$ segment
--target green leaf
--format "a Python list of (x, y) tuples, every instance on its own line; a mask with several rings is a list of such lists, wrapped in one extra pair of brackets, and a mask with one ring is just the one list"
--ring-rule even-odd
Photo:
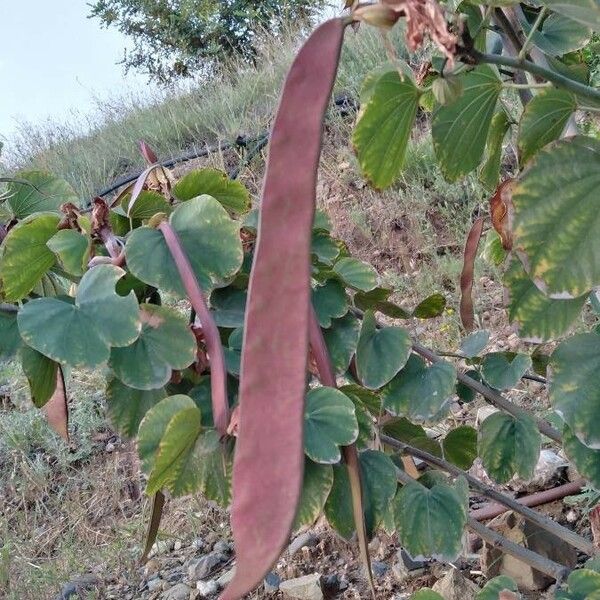
[(597, 598), (597, 594), (600, 589), (600, 573), (590, 569), (579, 569), (571, 572), (567, 580), (570, 600), (592, 600)]
[(477, 430), (468, 426), (460, 426), (450, 431), (445, 437), (442, 444), (445, 459), (464, 470), (469, 470), (477, 456)]
[(551, 88), (537, 95), (526, 105), (521, 117), (519, 126), (518, 143), (521, 164), (528, 162), (538, 151), (549, 143), (559, 138), (563, 131), (570, 117), (577, 107), (576, 99), (571, 93), (563, 89)]
[(488, 385), (498, 390), (503, 390), (515, 387), (522, 377), (532, 365), (531, 359), (528, 355), (503, 352), (488, 353), (484, 358), (482, 365), (482, 375)]
[(323, 330), (323, 335), (334, 367), (337, 374), (342, 374), (346, 372), (349, 366), (357, 346), (360, 328), (360, 323), (358, 319), (350, 314), (346, 314), (343, 318), (332, 320), (330, 328)]
[(567, 457), (573, 464), (578, 472), (590, 482), (591, 486), (597, 490), (600, 490), (600, 450), (587, 447), (577, 438), (568, 426), (565, 426), (563, 432), (563, 445), (564, 451)]
[(137, 301), (133, 292), (124, 298), (115, 294), (115, 283), (126, 272), (112, 265), (99, 265), (87, 272), (81, 280), (75, 299), (43, 298), (33, 300), (25, 304), (18, 314), (18, 324), (21, 335), (27, 344), (53, 360), (76, 367), (96, 367), (108, 360), (111, 347), (127, 346), (138, 338), (141, 328), (140, 315)]
[(10, 359), (14, 356), (21, 345), (22, 342), (18, 328), (17, 319), (17, 313), (8, 313), (0, 312), (0, 361), (5, 361)]
[(378, 287), (368, 292), (357, 292), (354, 296), (353, 301), (355, 306), (363, 311), (370, 310), (384, 314), (393, 318), (410, 318), (412, 313), (389, 301), (388, 298), (392, 294), (392, 290)]
[(597, 0), (541, 0), (541, 4), (556, 12), (576, 21), (590, 27), (596, 31), (600, 31), (600, 2)]
[(337, 389), (329, 387), (319, 387), (310, 390), (307, 394), (304, 417), (304, 439), (305, 451), (309, 458), (318, 463), (331, 464), (339, 462), (341, 456), (339, 447), (349, 445), (355, 442), (359, 434), (354, 405), (350, 399)]
[(30, 389), (32, 401), (36, 407), (40, 408), (46, 404), (53, 394), (56, 388), (58, 364), (35, 350), (27, 346), (22, 346), (20, 350), (19, 355), (23, 371), (28, 381)]
[(378, 276), (376, 271), (371, 265), (350, 257), (345, 257), (338, 260), (333, 266), (333, 270), (342, 280), (346, 285), (355, 289), (367, 292), (374, 289), (377, 285)]
[(487, 346), (490, 335), (489, 331), (485, 330), (481, 330), (472, 333), (462, 340), (460, 346), (460, 351), (465, 357), (470, 358), (477, 356)]
[(340, 253), (340, 248), (327, 232), (323, 231), (314, 231), (312, 237), (311, 253), (315, 255), (320, 262), (330, 265), (331, 266)]
[(413, 316), (417, 318), (424, 319), (434, 318), (441, 315), (446, 305), (446, 299), (442, 294), (436, 293), (428, 297), (419, 303), (413, 312)]
[(480, 255), (489, 265), (500, 266), (505, 260), (508, 252), (503, 248), (501, 239), (497, 232), (493, 229), (490, 229), (485, 236), (482, 249)]
[[(456, 387), (456, 391), (458, 398), (464, 402), (470, 402), (474, 400), (476, 396), (476, 391), (466, 385), (460, 381), (458, 381)], [(476, 381), (481, 381), (481, 376), (479, 372), (475, 370), (469, 370), (465, 372), (465, 375)]]
[(180, 201), (187, 201), (203, 195), (212, 196), (226, 208), (239, 213), (244, 212), (250, 208), (250, 199), (249, 192), (241, 182), (229, 179), (225, 172), (210, 168), (205, 168), (190, 172), (177, 182), (172, 191), (173, 195)]
[[(556, 13), (552, 13), (545, 18), (540, 28), (534, 32), (531, 39), (536, 46), (544, 52), (549, 55), (560, 57), (565, 54), (580, 49), (588, 43), (592, 33), (591, 29), (576, 21)], [(531, 28), (531, 24), (525, 19), (521, 19), (521, 23), (525, 34), (529, 35)]]
[[(139, 220), (147, 220), (159, 213), (171, 214), (172, 210), (172, 206), (160, 193), (149, 190), (143, 190), (137, 197), (133, 206), (129, 212), (129, 218)], [(122, 208), (126, 211), (128, 210), (131, 197), (128, 193), (123, 199), (121, 203)]]
[(164, 388), (152, 390), (139, 390), (127, 386), (117, 379), (113, 377), (108, 384), (106, 392), (108, 413), (111, 420), (121, 435), (132, 438), (137, 435), (139, 426), (146, 413), (160, 401), (166, 397)]
[(446, 560), (454, 560), (462, 549), (462, 535), (467, 519), (467, 505), (451, 485), (437, 484), (429, 489), (415, 482), (406, 485), (399, 491), (394, 501), (395, 520), (402, 545), (413, 555), (440, 555)]
[(504, 282), (509, 291), (510, 299), (508, 311), (510, 321), (518, 324), (520, 337), (538, 342), (550, 340), (561, 336), (566, 333), (581, 312), (587, 298), (586, 294), (574, 299), (554, 300), (542, 293), (526, 273), (519, 261), (514, 259), (504, 277)]
[(15, 181), (8, 184), (7, 189), (8, 203), (15, 217), (20, 220), (35, 213), (46, 212), (57, 212), (63, 203), (79, 204), (79, 199), (70, 185), (65, 181), (49, 173), (38, 171), (27, 171), (18, 173), (17, 179), (27, 181), (30, 185)]
[(75, 275), (82, 275), (86, 270), (90, 254), (91, 245), (91, 241), (89, 237), (77, 231), (70, 229), (64, 229), (59, 231), (48, 240), (47, 245), (50, 250), (55, 254), (64, 270), (68, 273)]
[(163, 387), (171, 378), (172, 370), (183, 370), (193, 363), (196, 357), (196, 340), (185, 318), (175, 310), (150, 304), (141, 304), (140, 309), (140, 316), (142, 327), (140, 335), (130, 346), (111, 349), (110, 365), (116, 376), (127, 386), (142, 390), (157, 389)]
[(326, 501), (333, 485), (334, 476), (333, 471), (333, 467), (329, 465), (318, 464), (305, 457), (304, 474), (302, 491), (293, 527), (293, 531), (305, 525), (312, 525), (317, 519), (322, 512)]
[(516, 583), (509, 577), (504, 575), (500, 575), (488, 581), (481, 591), (476, 595), (476, 600), (499, 600), (501, 591), (508, 590), (514, 592), (519, 592)]
[(339, 388), (342, 392), (352, 400), (356, 404), (358, 403), (362, 405), (374, 416), (380, 416), (381, 410), (381, 401), (379, 397), (376, 393), (357, 384), (348, 384)]
[(579, 136), (560, 141), (539, 153), (537, 159), (525, 173), (513, 190), (515, 247), (522, 249), (527, 259), (529, 274), (539, 287), (550, 296), (563, 299), (582, 295), (600, 283), (600, 196), (596, 193), (600, 182), (600, 140)]
[(406, 416), (411, 422), (429, 422), (439, 420), (447, 408), (448, 403), (454, 392), (456, 377), (456, 370), (450, 363), (443, 361), (437, 362), (427, 366), (424, 360), (415, 355), (411, 355), (405, 366), (382, 391), (383, 407), (392, 414)]
[(463, 95), (451, 104), (438, 107), (433, 114), (432, 125), (432, 134), (436, 156), (446, 179), (453, 181), (470, 172), (478, 166), (484, 154), (488, 134), (502, 85), (496, 73), (491, 67), (485, 65), (476, 68), (463, 76)]
[(479, 179), (488, 191), (493, 191), (497, 188), (500, 178), (500, 173), (503, 145), (503, 141), (507, 132), (511, 126), (507, 115), (504, 109), (496, 112), (492, 119), (486, 146), (482, 165), (479, 174)]
[(28, 295), (36, 285), (55, 263), (55, 256), (47, 246), (49, 239), (56, 233), (59, 220), (57, 216), (49, 214), (37, 214), (23, 220), (10, 230), (2, 244), (0, 258), (0, 286), (2, 294), (5, 300), (12, 301), (20, 300)]
[(365, 491), (364, 496), (364, 510), (367, 535), (371, 536), (382, 522), (390, 504), (396, 493), (398, 487), (395, 467), (390, 457), (382, 452), (373, 450), (367, 450), (359, 454), (359, 460), (362, 485)]
[(484, 420), (479, 429), (478, 450), (484, 467), (489, 475), (499, 483), (504, 483), (511, 479), (515, 473), (524, 479), (530, 479), (533, 475), (539, 456), (541, 444), (541, 437), (535, 421), (532, 417), (526, 414), (517, 417), (504, 413), (498, 412), (489, 416)]
[[(397, 489), (397, 483), (394, 465), (390, 458), (382, 452), (368, 450), (359, 454), (359, 462), (363, 492), (363, 504), (366, 524), (368, 533), (372, 533), (382, 521)], [(330, 525), (341, 535), (347, 539), (351, 538), (355, 530), (350, 486), (347, 468), (345, 464), (333, 467), (334, 475), (334, 482), (330, 493), (325, 505), (325, 514)]]
[(229, 506), (231, 499), (232, 452), (232, 443), (224, 445), (220, 444), (218, 431), (209, 430), (202, 434), (203, 444), (206, 448), (212, 448), (211, 452), (202, 454), (194, 467), (198, 482), (198, 491), (206, 498), (215, 502), (224, 509)]
[(195, 405), (179, 410), (169, 421), (159, 444), (153, 467), (146, 486), (146, 493), (150, 495), (166, 487), (177, 496), (194, 491), (196, 486), (194, 480), (195, 474), (192, 465), (195, 457), (196, 443), (201, 432), (201, 413)]
[(382, 429), (385, 434), (407, 444), (412, 445), (412, 442), (418, 438), (427, 438), (427, 435), (422, 426), (413, 423), (404, 417), (396, 417), (385, 422)]
[(367, 311), (364, 316), (356, 353), (356, 362), (358, 377), (365, 387), (372, 389), (378, 389), (390, 381), (406, 363), (411, 352), (412, 343), (409, 335), (404, 329), (397, 327), (385, 327), (381, 329), (377, 329), (375, 317), (372, 311)]
[(328, 329), (332, 323), (332, 319), (344, 316), (348, 310), (348, 298), (342, 284), (338, 280), (330, 279), (322, 286), (317, 285), (312, 291), (312, 301), (320, 326)]
[(247, 294), (246, 290), (240, 290), (229, 286), (229, 287), (217, 289), (211, 294), (210, 301), (213, 317), (217, 326), (228, 328), (238, 328), (244, 325), (245, 310), (247, 298)]
[(412, 594), (410, 600), (445, 600), (440, 594), (429, 588), (422, 588)]
[[(232, 220), (218, 201), (209, 196), (201, 196), (178, 206), (170, 216), (169, 221), (177, 234), (186, 253), (201, 287), (205, 293), (210, 293), (214, 287), (220, 287), (229, 282), (241, 267), (243, 260), (243, 251), (239, 231), (239, 224)], [(126, 243), (127, 264), (132, 273), (139, 279), (148, 284), (181, 297), (186, 297), (186, 292), (173, 259), (168, 249), (162, 233), (158, 230), (150, 227), (140, 227), (132, 232)]]
[(552, 375), (549, 391), (550, 400), (553, 407), (582, 443), (593, 449), (600, 449), (600, 430), (597, 417), (600, 410), (600, 336), (594, 332), (574, 336), (562, 342), (554, 351), (551, 357), (550, 367)]
[(379, 77), (361, 111), (361, 115), (354, 131), (352, 140), (357, 152), (358, 159), (365, 176), (376, 188), (388, 187), (394, 180), (402, 168), (410, 135), (416, 116), (420, 92), (408, 76), (401, 80), (397, 69), (392, 68)]

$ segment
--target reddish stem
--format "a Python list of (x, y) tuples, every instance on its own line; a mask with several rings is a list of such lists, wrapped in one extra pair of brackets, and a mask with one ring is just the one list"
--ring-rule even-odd
[(173, 258), (191, 303), (202, 326), (203, 330), (211, 368), (211, 392), (214, 426), (221, 436), (226, 436), (229, 420), (229, 408), (227, 390), (227, 380), (225, 359), (218, 328), (213, 319), (199, 284), (177, 234), (168, 221), (162, 221), (157, 227), (162, 233)]

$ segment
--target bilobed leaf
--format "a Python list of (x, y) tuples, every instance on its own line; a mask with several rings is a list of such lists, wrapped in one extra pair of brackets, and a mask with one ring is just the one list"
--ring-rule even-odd
[(232, 452), (232, 443), (220, 444), (218, 431), (209, 430), (202, 434), (204, 447), (214, 449), (208, 453), (203, 453), (193, 466), (198, 480), (198, 490), (205, 497), (215, 502), (223, 508), (227, 508), (231, 501)]
[(5, 300), (12, 301), (20, 300), (28, 295), (36, 285), (55, 263), (55, 256), (47, 246), (48, 241), (56, 232), (60, 217), (50, 214), (35, 214), (23, 220), (10, 230), (3, 242), (0, 255), (0, 292)]
[(333, 466), (334, 479), (331, 490), (325, 504), (324, 511), (328, 522), (333, 529), (344, 538), (350, 539), (355, 531), (355, 525), (353, 515), (352, 497), (350, 490), (350, 485), (347, 466), (344, 463)]
[(372, 311), (367, 311), (364, 316), (356, 353), (356, 365), (359, 378), (365, 387), (372, 389), (378, 389), (390, 381), (406, 363), (410, 354), (412, 343), (409, 335), (404, 329), (397, 327), (385, 327), (377, 330), (376, 320)]
[(137, 339), (141, 329), (138, 304), (134, 294), (123, 297), (116, 294), (114, 285), (125, 272), (121, 269), (111, 265), (99, 265), (86, 273), (82, 278), (74, 301), (52, 297), (35, 299), (25, 304), (18, 314), (18, 325), (22, 337), (28, 345), (55, 361), (73, 366), (95, 367), (108, 360), (111, 347), (127, 346)]
[(561, 417), (583, 444), (594, 449), (600, 449), (600, 429), (597, 416), (600, 410), (600, 336), (596, 333), (587, 333), (571, 337), (559, 344), (552, 355), (550, 365), (552, 376), (549, 390), (550, 400), (554, 409)]
[(21, 345), (22, 341), (19, 333), (17, 319), (17, 312), (11, 313), (0, 312), (0, 361), (5, 361), (10, 359), (14, 356)]
[(495, 113), (492, 119), (487, 142), (483, 162), (479, 174), (479, 178), (483, 185), (489, 190), (494, 190), (499, 182), (504, 137), (509, 129), (510, 123), (507, 114), (503, 108)]
[(501, 82), (496, 73), (491, 67), (485, 65), (477, 67), (463, 76), (463, 94), (454, 102), (444, 106), (440, 106), (435, 110), (432, 121), (432, 131), (435, 153), (445, 177), (452, 182), (475, 169), (479, 164), (483, 156), (489, 131), (496, 105), (502, 86)]
[(381, 75), (375, 84), (366, 103), (361, 110), (361, 115), (353, 133), (353, 141), (361, 167), (366, 178), (377, 188), (384, 188), (391, 184), (402, 168), (410, 135), (416, 116), (420, 92), (408, 76), (401, 80), (397, 69), (391, 68)]
[(192, 171), (179, 180), (172, 190), (173, 195), (180, 201), (187, 201), (202, 195), (207, 195), (211, 196), (221, 203), (225, 208), (237, 212), (245, 212), (250, 206), (250, 199), (249, 192), (240, 181), (230, 179), (225, 172), (210, 167)]
[(515, 209), (514, 229), (515, 245), (524, 251), (527, 261), (526, 268), (530, 276), (541, 289), (551, 297), (558, 298), (578, 297), (600, 283), (600, 196), (596, 193), (600, 182), (600, 141), (592, 138), (577, 136), (559, 142), (539, 152), (536, 159), (515, 187), (512, 198)]
[(26, 346), (22, 346), (19, 353), (22, 369), (28, 381), (31, 393), (31, 398), (34, 405), (39, 408), (45, 405), (56, 391), (58, 364), (32, 348)]
[(164, 388), (149, 390), (139, 390), (127, 386), (114, 377), (108, 384), (106, 392), (108, 413), (112, 423), (116, 426), (120, 434), (129, 437), (135, 437), (141, 422), (147, 412), (166, 396)]
[(487, 346), (490, 335), (489, 331), (485, 330), (480, 330), (470, 334), (463, 339), (460, 344), (460, 350), (463, 355), (469, 358), (475, 357)]
[(334, 279), (328, 279), (324, 285), (317, 285), (312, 291), (312, 302), (318, 318), (321, 327), (329, 328), (332, 323), (332, 319), (344, 316), (348, 310), (348, 299), (344, 287), (340, 282)]
[(312, 525), (323, 511), (324, 506), (333, 484), (333, 469), (332, 465), (317, 464), (306, 457), (304, 468), (304, 475), (302, 492), (294, 524), (292, 529), (297, 529), (305, 525)]
[(532, 365), (531, 358), (524, 354), (519, 354), (504, 352), (496, 352), (487, 354), (484, 358), (482, 365), (482, 374), (487, 384), (496, 389), (503, 390), (515, 387), (522, 377)]
[[(474, 400), (476, 396), (476, 391), (462, 382), (458, 380), (456, 387), (456, 393), (460, 400), (464, 402), (470, 402)], [(481, 376), (479, 372), (475, 370), (469, 370), (465, 372), (465, 375), (476, 381), (481, 382)]]
[(541, 442), (541, 436), (534, 419), (526, 413), (517, 417), (501, 412), (488, 416), (479, 428), (478, 451), (484, 467), (489, 475), (499, 483), (505, 483), (516, 474), (525, 480), (532, 477), (539, 457)]
[(72, 229), (65, 229), (57, 232), (48, 240), (47, 245), (50, 250), (55, 254), (64, 270), (68, 273), (76, 275), (81, 275), (85, 272), (89, 257), (91, 245), (91, 241), (88, 236)]
[(364, 311), (369, 310), (382, 313), (393, 318), (403, 318), (407, 319), (411, 317), (412, 313), (393, 303), (388, 300), (389, 296), (392, 294), (392, 290), (378, 287), (368, 292), (358, 292), (354, 295), (353, 300), (356, 307)]
[(356, 350), (360, 329), (360, 322), (356, 317), (347, 313), (344, 317), (332, 320), (331, 325), (328, 329), (323, 330), (323, 335), (336, 373), (341, 374), (346, 372), (350, 364), (352, 357)]
[[(147, 220), (159, 213), (171, 214), (172, 210), (172, 206), (160, 193), (150, 190), (142, 190), (139, 194), (129, 212), (128, 217), (132, 219)], [(121, 206), (126, 212), (130, 203), (131, 195), (127, 193), (121, 202)]]
[(542, 148), (549, 143), (559, 138), (571, 116), (577, 107), (576, 98), (567, 90), (556, 88), (550, 88), (537, 95), (526, 105), (521, 117), (519, 128), (518, 143), (521, 164), (525, 164)]
[(336, 242), (331, 237), (328, 232), (322, 231), (315, 231), (312, 236), (311, 253), (317, 256), (320, 262), (331, 265), (340, 254), (340, 248)]
[(441, 293), (435, 293), (421, 301), (413, 311), (413, 316), (417, 318), (424, 319), (434, 318), (441, 315), (446, 305), (446, 299)]
[(376, 393), (357, 384), (348, 384), (338, 388), (356, 404), (358, 403), (365, 407), (372, 415), (379, 416), (381, 411), (381, 401), (379, 397)]
[(221, 288), (213, 291), (210, 298), (210, 302), (215, 323), (220, 327), (233, 328), (243, 327), (244, 322), (247, 295), (246, 291), (234, 288), (230, 286), (225, 288)]
[(527, 274), (519, 261), (514, 259), (504, 277), (504, 282), (509, 291), (510, 299), (508, 310), (510, 321), (518, 324), (520, 337), (537, 341), (547, 341), (561, 336), (567, 332), (577, 318), (586, 302), (587, 294), (571, 299), (552, 299), (543, 294)]
[(405, 366), (386, 386), (382, 392), (382, 396), (384, 408), (392, 414), (406, 416), (411, 422), (431, 422), (441, 418), (454, 391), (456, 378), (456, 370), (450, 363), (443, 361), (434, 363), (429, 366), (419, 357), (412, 354)]
[(172, 370), (183, 370), (195, 361), (196, 353), (196, 341), (185, 318), (174, 310), (166, 307), (142, 303), (140, 307), (140, 317), (142, 324), (140, 335), (130, 346), (111, 349), (110, 365), (116, 376), (127, 386), (142, 390), (157, 389), (162, 387), (170, 380)]
[(500, 575), (488, 581), (480, 592), (476, 595), (476, 600), (499, 600), (501, 592), (505, 590), (513, 592), (517, 592), (518, 590), (516, 583), (509, 577), (505, 575)]
[(402, 545), (414, 556), (421, 554), (428, 556), (433, 554), (440, 555), (448, 560), (454, 560), (461, 550), (462, 535), (467, 519), (467, 506), (454, 487), (446, 484), (436, 484), (430, 490), (415, 481), (406, 485), (398, 492), (394, 501), (395, 520)]
[(445, 459), (464, 470), (469, 470), (477, 456), (477, 430), (468, 426), (460, 426), (450, 431), (445, 437), (442, 444)]
[(355, 289), (367, 292), (375, 288), (377, 284), (378, 277), (377, 272), (371, 265), (350, 257), (345, 257), (338, 260), (333, 266), (333, 270), (342, 280), (346, 285)]
[(427, 435), (422, 426), (413, 423), (404, 417), (396, 417), (385, 422), (382, 429), (385, 434), (405, 443), (409, 444), (418, 438), (427, 438)]
[[(49, 173), (38, 171), (25, 171), (19, 173), (15, 181), (9, 183), (7, 189), (8, 203), (16, 219), (23, 219), (33, 214), (47, 211), (52, 212), (57, 212), (63, 203), (79, 204), (79, 200), (72, 187), (65, 181)], [(20, 182), (19, 180), (28, 182), (29, 185)]]
[[(548, 55), (557, 56), (561, 56), (570, 52), (580, 49), (588, 43), (592, 33), (590, 28), (574, 20), (557, 13), (552, 13), (545, 18), (540, 28), (534, 32), (531, 39), (535, 45)], [(527, 20), (521, 20), (525, 34), (529, 34), (531, 26)]]
[(576, 21), (590, 27), (596, 31), (600, 31), (600, 2), (597, 0), (541, 0), (541, 4), (556, 12)]
[(355, 442), (358, 436), (358, 424), (356, 419), (354, 405), (350, 399), (337, 389), (329, 387), (320, 387), (309, 390), (306, 397), (304, 434), (305, 452), (310, 459), (316, 462), (326, 464), (338, 463), (341, 457), (340, 446), (347, 446)]
[(563, 433), (563, 448), (567, 457), (574, 465), (578, 473), (588, 480), (594, 489), (600, 490), (600, 450), (590, 448), (583, 444), (574, 434), (568, 426), (565, 426)]
[[(175, 209), (169, 218), (170, 223), (177, 234), (202, 289), (208, 294), (215, 287), (221, 287), (233, 277), (242, 265), (243, 253), (239, 232), (239, 224), (232, 220), (218, 201), (209, 196), (201, 196), (182, 204)], [(145, 226), (134, 230), (127, 239), (126, 248), (127, 264), (132, 273), (139, 279), (150, 285), (172, 293), (180, 297), (185, 297), (186, 293), (176, 266), (162, 234), (159, 230)]]

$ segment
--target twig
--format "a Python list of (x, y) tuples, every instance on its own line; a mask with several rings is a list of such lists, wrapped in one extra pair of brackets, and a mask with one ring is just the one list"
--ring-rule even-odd
[[(571, 570), (563, 566), (509, 540), (468, 516), (467, 521), (468, 528), (475, 532), (485, 541), (504, 553), (508, 554), (527, 564), (535, 569), (552, 577), (560, 584), (568, 575)], [(405, 484), (414, 483), (418, 485), (423, 485), (403, 471), (397, 469), (396, 473), (399, 481)]]
[(483, 495), (522, 515), (527, 519), (536, 524), (541, 528), (555, 535), (590, 556), (596, 553), (593, 543), (574, 532), (562, 526), (554, 521), (508, 496), (499, 492), (452, 464), (427, 452), (411, 446), (382, 433), (380, 437), (382, 442), (392, 447), (405, 452), (443, 470), (455, 476), (464, 476), (470, 486)]

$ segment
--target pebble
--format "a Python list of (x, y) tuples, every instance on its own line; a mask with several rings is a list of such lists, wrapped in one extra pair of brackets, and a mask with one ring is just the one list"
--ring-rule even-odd
[(217, 552), (223, 554), (228, 554), (232, 551), (231, 545), (230, 543), (224, 540), (219, 540), (214, 544), (213, 548), (213, 552)]
[(220, 553), (215, 553), (213, 552), (202, 557), (191, 561), (188, 567), (188, 576), (190, 580), (195, 581), (201, 580), (207, 578), (216, 567), (227, 560), (227, 557)]
[(165, 592), (162, 596), (162, 600), (188, 600), (191, 592), (191, 588), (185, 584), (179, 583)]
[(224, 588), (232, 581), (235, 574), (235, 566), (224, 573), (218, 578), (216, 582), (219, 587)]
[(319, 539), (314, 533), (310, 532), (306, 532), (296, 537), (289, 546), (288, 550), (290, 557), (292, 556), (300, 550), (305, 547), (313, 547), (318, 543)]
[(377, 578), (383, 577), (387, 573), (389, 569), (388, 565), (380, 561), (373, 560), (371, 565), (372, 567), (373, 575)]
[(265, 578), (263, 583), (264, 591), (267, 593), (273, 593), (278, 591), (281, 583), (281, 579), (276, 573), (270, 572)]
[(218, 590), (217, 582), (213, 580), (207, 581), (198, 581), (196, 584), (196, 588), (199, 592), (201, 598), (207, 598), (212, 596), (216, 594)]
[(155, 576), (147, 581), (147, 587), (149, 592), (152, 592), (157, 590), (161, 588), (162, 587), (163, 581), (159, 576)]

